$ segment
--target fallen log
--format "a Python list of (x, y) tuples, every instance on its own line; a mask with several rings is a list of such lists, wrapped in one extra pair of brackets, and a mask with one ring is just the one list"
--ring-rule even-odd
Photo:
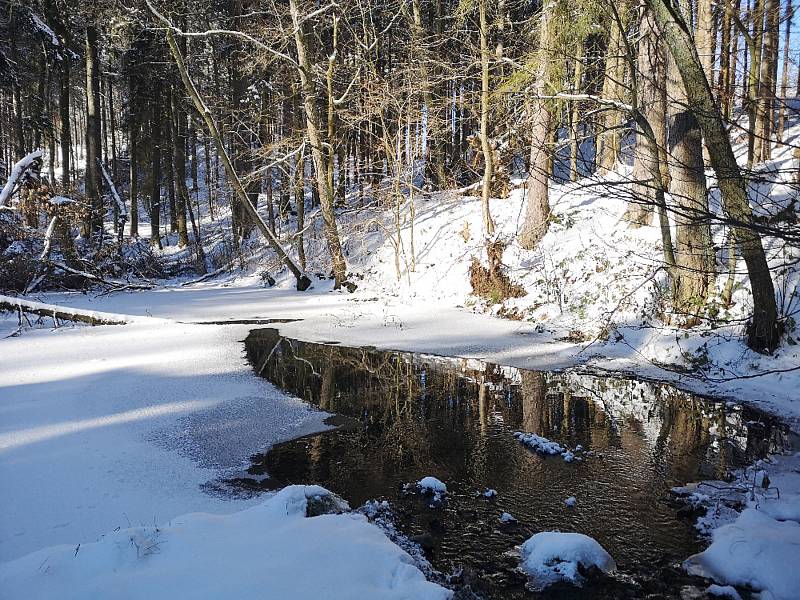
[(55, 320), (83, 322), (92, 325), (123, 325), (133, 322), (134, 318), (123, 315), (78, 309), (30, 301), (15, 297), (0, 295), (0, 311), (17, 312), (52, 318)]

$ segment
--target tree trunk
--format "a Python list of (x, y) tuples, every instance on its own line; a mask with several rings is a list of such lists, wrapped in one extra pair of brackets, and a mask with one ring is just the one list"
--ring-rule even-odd
[(96, 27), (89, 24), (86, 29), (85, 50), (86, 72), (86, 193), (91, 212), (83, 235), (98, 233), (102, 230), (103, 222), (103, 209), (101, 195), (101, 184), (100, 165), (102, 144), (101, 140), (100, 87), (100, 66), (98, 54), (98, 33)]
[(547, 232), (550, 218), (549, 191), (550, 165), (548, 147), (552, 125), (552, 110), (551, 101), (543, 98), (551, 70), (549, 65), (553, 31), (552, 17), (555, 8), (553, 1), (549, 0), (541, 7), (539, 45), (537, 52), (537, 67), (531, 111), (533, 120), (529, 172), (526, 184), (527, 200), (525, 219), (518, 237), (519, 243), (523, 248), (531, 250), (538, 244)]
[(709, 82), (713, 81), (713, 71), (715, 54), (714, 50), (715, 44), (716, 31), (714, 25), (714, 18), (711, 0), (696, 0), (696, 8), (697, 14), (696, 18), (695, 39), (696, 46), (705, 75)]
[[(720, 104), (723, 119), (727, 121), (730, 117), (731, 105), (731, 91), (730, 87), (732, 74), (735, 83), (735, 70), (731, 68), (732, 59), (731, 42), (732, 37), (731, 32), (733, 21), (732, 9), (730, 4), (726, 4), (720, 8), (723, 12), (721, 24), (721, 37), (719, 57), (720, 65), (717, 82), (717, 97)], [(736, 0), (735, 8), (738, 17), (738, 5), (741, 0)], [(735, 35), (739, 34), (734, 30)]]
[(748, 117), (748, 154), (747, 167), (749, 170), (758, 159), (756, 153), (756, 129), (758, 96), (760, 89), (759, 83), (764, 23), (764, 0), (754, 0), (750, 16), (752, 21), (752, 43), (748, 44), (750, 62), (748, 72), (746, 105)]
[(129, 116), (128, 121), (129, 129), (128, 133), (129, 149), (128, 147), (129, 159), (130, 199), (130, 235), (135, 238), (139, 236), (138, 227), (139, 223), (138, 200), (138, 148), (139, 110), (137, 97), (136, 80), (132, 70), (129, 79)]
[[(165, 184), (167, 191), (167, 195), (168, 203), (166, 212), (169, 218), (169, 232), (173, 233), (177, 232), (177, 216), (175, 186), (175, 175), (173, 165), (174, 148), (176, 145), (176, 141), (173, 136), (174, 132), (171, 91), (168, 91), (164, 111), (164, 142), (165, 154), (164, 158)], [(169, 246), (169, 236), (166, 237)]]
[(488, 238), (494, 235), (495, 227), (490, 211), (490, 200), (492, 179), (494, 174), (493, 150), (489, 138), (489, 88), (490, 84), (489, 61), (490, 52), (488, 42), (488, 23), (486, 13), (486, 0), (479, 0), (480, 42), (481, 81), (480, 130), (481, 146), (484, 159), (484, 171), (482, 185), (482, 211), (485, 234)]
[(771, 158), (771, 140), (773, 116), (772, 108), (775, 92), (774, 63), (777, 59), (779, 18), (780, 14), (780, 0), (766, 0), (764, 25), (763, 46), (759, 68), (760, 73), (759, 80), (755, 119), (753, 161), (762, 162)]
[(223, 140), (212, 114), (200, 95), (191, 79), (176, 41), (169, 20), (158, 13), (148, 1), (148, 6), (152, 13), (168, 26), (167, 33), (167, 40), (185, 87), (198, 112), (204, 120), (216, 144), (225, 169), (237, 201), (243, 204), (258, 227), (278, 256), (296, 278), (296, 286), (299, 291), (304, 291), (310, 287), (311, 281), (292, 260), (285, 251), (280, 243), (261, 218), (250, 202), (223, 144)]
[[(232, 125), (231, 148), (234, 170), (239, 174), (251, 173), (253, 164), (251, 157), (250, 128), (247, 122), (247, 90), (250, 82), (245, 71), (245, 66), (248, 61), (241, 42), (234, 41), (229, 65), (231, 82)], [(252, 231), (255, 224), (245, 206), (234, 203), (233, 208), (232, 223), (235, 239), (244, 240)], [(244, 4), (243, 0), (231, 0), (230, 5), (230, 15), (235, 25), (241, 27)], [(256, 181), (247, 185), (245, 189), (250, 204), (255, 207), (258, 199), (258, 187), (253, 188), (253, 184), (258, 185)], [(180, 42), (184, 45), (181, 49), (183, 55), (186, 55), (184, 37)]]
[[(578, 102), (574, 102), (570, 114), (570, 134), (571, 138), (570, 149), (570, 180), (574, 182), (578, 180), (580, 176), (579, 168), (580, 146), (582, 142), (581, 127), (582, 122), (581, 113), (581, 104)], [(585, 39), (581, 38), (577, 43), (578, 50), (577, 55), (574, 61), (573, 86), (573, 92), (576, 94), (581, 94), (583, 87), (584, 64), (585, 46)]]
[[(666, 69), (663, 43), (652, 16), (652, 12), (645, 9), (642, 13), (640, 24), (640, 34), (637, 54), (638, 84), (638, 106), (643, 116), (649, 123), (655, 138), (655, 145), (644, 131), (637, 129), (633, 168), (634, 190), (634, 198), (629, 204), (624, 217), (627, 222), (636, 227), (650, 224), (656, 207), (656, 191), (667, 189), (668, 175), (666, 171), (666, 96), (665, 83)], [(662, 174), (657, 181), (652, 176), (654, 169)], [(657, 164), (652, 164), (653, 156), (661, 156)]]
[[(615, 100), (623, 100), (625, 91), (624, 82), (626, 61), (625, 56), (626, 51), (624, 40), (625, 32), (623, 28), (627, 10), (627, 1), (623, 0), (619, 5), (618, 14), (623, 23), (612, 17), (611, 28), (608, 45), (602, 92), (602, 97)], [(619, 111), (611, 109), (605, 111), (603, 129), (598, 137), (597, 154), (598, 165), (602, 173), (613, 169), (620, 151), (622, 135), (621, 129), (622, 121)]]
[[(685, 88), (675, 58), (669, 58), (667, 65), (667, 95), (669, 99), (668, 122), (668, 159), (670, 178), (669, 191), (674, 205), (673, 210), (676, 234), (674, 244), (676, 268), (673, 284), (673, 308), (679, 313), (688, 317), (684, 324), (691, 326), (697, 323), (697, 317), (705, 306), (714, 271), (714, 259), (711, 241), (706, 180), (704, 170), (702, 136), (699, 124), (689, 105)], [(690, 9), (684, 1), (683, 14), (690, 14)], [(701, 62), (704, 75), (706, 71)]]
[(177, 195), (175, 205), (175, 223), (178, 236), (178, 246), (182, 248), (188, 244), (188, 238), (186, 216), (187, 207), (191, 201), (186, 183), (186, 117), (185, 112), (177, 100), (175, 90), (171, 89), (170, 99), (171, 103), (173, 118), (170, 123), (172, 129), (174, 177), (177, 190)]
[(161, 147), (162, 143), (161, 128), (161, 116), (160, 93), (155, 93), (152, 98), (151, 111), (151, 126), (150, 137), (152, 158), (151, 163), (151, 179), (150, 214), (151, 232), (150, 245), (160, 249), (162, 248), (160, 233), (161, 189)]
[(296, 0), (290, 0), (289, 4), (294, 30), (294, 37), (299, 66), (298, 71), (301, 83), (308, 138), (311, 145), (321, 209), (328, 248), (333, 263), (334, 289), (340, 288), (346, 282), (346, 264), (339, 237), (333, 204), (333, 191), (328, 181), (323, 142), (321, 135), (321, 124), (316, 105), (316, 86), (311, 78), (312, 70), (310, 61), (307, 54), (304, 28), (298, 10)]
[(71, 141), (70, 118), (70, 60), (68, 56), (63, 56), (61, 60), (61, 64), (59, 86), (59, 103), (60, 135), (61, 166), (62, 172), (62, 186), (66, 194), (70, 187), (70, 151)]
[(786, 0), (785, 16), (784, 17), (785, 26), (784, 45), (783, 49), (781, 86), (780, 90), (778, 123), (776, 131), (776, 139), (778, 143), (783, 143), (786, 118), (786, 107), (789, 79), (789, 52), (791, 37), (791, 22), (793, 14), (792, 0)]
[(745, 182), (735, 158), (726, 129), (714, 101), (709, 84), (706, 79), (689, 30), (682, 16), (676, 12), (668, 0), (647, 0), (682, 78), (690, 106), (698, 120), (708, 147), (712, 165), (717, 177), (725, 211), (733, 223), (736, 237), (749, 274), (754, 308), (751, 322), (748, 328), (748, 347), (760, 352), (769, 352), (777, 347), (780, 336), (773, 284), (760, 237), (752, 227), (752, 216)]

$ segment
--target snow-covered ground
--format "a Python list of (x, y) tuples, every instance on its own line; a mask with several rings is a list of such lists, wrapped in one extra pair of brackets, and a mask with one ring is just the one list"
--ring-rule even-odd
[[(5, 483), (0, 508), (0, 562), (57, 544), (68, 544), (50, 551), (55, 564), (64, 564), (79, 543), (107, 556), (134, 533), (162, 529), (167, 540), (181, 540), (183, 526), (168, 526), (185, 513), (237, 514), (231, 517), (187, 517), (192, 536), (203, 536), (222, 523), (245, 527), (258, 513), (258, 500), (224, 499), (202, 492), (200, 486), (244, 465), (249, 457), (278, 441), (322, 428), (323, 416), (254, 376), (244, 357), (241, 341), (253, 324), (206, 324), (215, 321), (299, 319), (274, 325), (290, 337), (481, 359), (520, 368), (549, 369), (579, 365), (587, 369), (635, 372), (641, 376), (674, 382), (685, 389), (735, 398), (777, 415), (797, 430), (800, 425), (800, 347), (786, 340), (773, 357), (747, 351), (742, 342), (742, 323), (688, 330), (667, 326), (661, 320), (660, 238), (655, 227), (629, 229), (621, 220), (626, 205), (621, 197), (601, 192), (584, 182), (554, 185), (552, 195), (554, 218), (549, 232), (535, 252), (524, 251), (513, 241), (522, 219), (524, 200), (521, 188), (490, 205), (501, 238), (509, 243), (504, 256), (510, 277), (528, 291), (526, 297), (493, 305), (471, 297), (468, 270), (472, 258), (484, 258), (480, 200), (448, 192), (416, 197), (413, 224), (408, 200), (402, 208), (399, 239), (393, 211), (375, 208), (341, 215), (349, 269), (359, 288), (354, 294), (331, 291), (330, 281), (316, 279), (312, 291), (298, 293), (267, 251), (259, 250), (247, 270), (183, 288), (176, 281), (150, 291), (99, 296), (76, 293), (37, 294), (32, 300), (138, 317), (127, 325), (25, 329), (20, 337), (0, 339), (0, 478)], [(775, 281), (783, 317), (798, 309), (799, 250), (766, 240), (772, 265), (787, 264)], [(784, 180), (761, 189), (783, 207), (797, 190), (787, 184), (796, 166), (786, 147), (765, 168)], [(309, 273), (328, 272), (325, 244), (318, 228), (311, 227), (306, 236)], [(743, 275), (739, 275), (732, 308), (720, 314), (738, 323), (752, 308)], [(27, 586), (31, 556), (2, 571), (20, 586)], [(219, 243), (228, 224), (203, 217), (202, 226), (212, 242)], [(186, 557), (179, 550), (145, 561), (179, 565)], [(16, 316), (0, 321), (0, 337), (16, 330)], [(342, 517), (342, 531), (367, 527), (362, 521)], [(386, 568), (408, 563), (385, 548)], [(128, 555), (117, 557), (135, 573), (143, 566)], [(264, 269), (279, 281), (267, 290), (261, 283)], [(63, 577), (84, 577), (83, 568), (73, 564)], [(169, 259), (187, 254), (168, 247), (162, 254)], [(724, 247), (724, 231), (715, 228), (715, 243)], [(786, 483), (782, 497), (798, 500)], [(721, 267), (715, 288), (724, 286), (725, 273)], [(718, 580), (736, 584), (740, 581), (720, 574)], [(795, 125), (788, 139), (796, 141), (800, 129)], [(609, 182), (620, 183), (626, 166)], [(121, 530), (94, 545), (101, 534)]]
[(320, 429), (323, 415), (310, 410), (304, 403), (286, 396), (263, 380), (253, 376), (239, 343), (248, 330), (241, 326), (191, 326), (154, 320), (130, 325), (29, 330), (21, 336), (1, 340), (3, 363), (0, 375), (0, 478), (4, 482), (0, 514), (0, 560), (7, 560), (56, 543), (76, 544), (94, 541), (100, 534), (122, 527), (161, 524), (178, 515), (195, 511), (230, 512), (243, 507), (201, 492), (200, 487), (226, 469), (241, 467), (252, 454), (279, 440)]

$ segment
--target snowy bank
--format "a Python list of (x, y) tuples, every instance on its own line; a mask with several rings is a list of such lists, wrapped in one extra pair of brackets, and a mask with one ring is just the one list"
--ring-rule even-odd
[(768, 591), (774, 600), (796, 600), (800, 591), (800, 571), (797, 566), (800, 555), (800, 524), (794, 521), (778, 521), (758, 510), (746, 508), (734, 523), (720, 527), (713, 532), (713, 542), (706, 550), (687, 559), (683, 565), (690, 574), (711, 578), (724, 583), (746, 587), (759, 591)]
[(709, 578), (723, 584), (738, 586), (771, 594), (763, 597), (784, 600), (796, 598), (800, 585), (800, 571), (796, 568), (800, 561), (800, 452), (793, 455), (773, 456), (733, 473), (733, 481), (705, 481), (674, 489), (676, 493), (702, 513), (696, 524), (698, 531), (711, 537), (711, 544), (706, 550), (687, 559), (683, 566), (689, 573)]
[(0, 587), (5, 597), (53, 599), (114, 597), (123, 589), (126, 599), (173, 598), (177, 589), (184, 598), (275, 598), (349, 600), (353, 598), (380, 598), (386, 600), (445, 600), (452, 592), (426, 580), (411, 558), (362, 515), (348, 512), (306, 517), (311, 502), (342, 506), (327, 490), (316, 486), (289, 486), (257, 506), (225, 516), (197, 513), (177, 517), (163, 527), (137, 527), (111, 532), (92, 544), (51, 546), (0, 566)]

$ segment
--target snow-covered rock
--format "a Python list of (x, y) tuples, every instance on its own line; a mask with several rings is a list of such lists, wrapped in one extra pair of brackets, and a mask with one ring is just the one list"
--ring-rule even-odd
[(594, 566), (606, 573), (613, 573), (616, 569), (615, 561), (607, 551), (593, 538), (579, 533), (541, 532), (532, 536), (520, 547), (521, 569), (530, 576), (533, 589), (540, 590), (560, 581), (566, 581), (579, 585), (585, 581), (581, 571)]
[(443, 482), (436, 478), (431, 476), (426, 476), (417, 483), (418, 488), (423, 492), (426, 492), (438, 494), (445, 494), (447, 490), (446, 486)]
[(769, 592), (774, 600), (789, 600), (796, 599), (800, 590), (800, 572), (798, 560), (800, 553), (800, 524), (793, 521), (778, 521), (763, 512), (753, 509), (745, 509), (734, 523), (723, 526), (713, 531), (713, 542), (706, 550), (687, 559), (683, 565), (690, 574), (711, 578), (725, 584), (747, 586), (757, 590)]
[(518, 521), (517, 520), (514, 516), (507, 512), (502, 512), (499, 518), (499, 520), (503, 523), (515, 523)]
[(581, 461), (580, 457), (576, 456), (575, 452), (579, 451), (578, 447), (574, 452), (557, 443), (537, 434), (524, 432), (515, 432), (514, 435), (520, 442), (528, 447), (535, 452), (546, 455), (560, 455), (565, 462)]
[(538, 453), (550, 455), (558, 455), (567, 452), (565, 448), (559, 444), (544, 437), (531, 433), (519, 432), (515, 432), (514, 436), (522, 443)]
[(143, 526), (112, 532), (91, 544), (53, 546), (0, 565), (0, 588), (4, 597), (50, 599), (126, 597), (132, 599), (186, 598), (250, 598), (343, 599), (361, 598), (446, 600), (452, 592), (428, 581), (407, 553), (391, 542), (379, 528), (369, 523), (365, 516), (357, 513), (327, 514), (306, 518), (315, 505), (343, 506), (341, 501), (319, 486), (289, 486), (257, 506), (226, 516), (196, 513), (178, 517), (163, 527)]

